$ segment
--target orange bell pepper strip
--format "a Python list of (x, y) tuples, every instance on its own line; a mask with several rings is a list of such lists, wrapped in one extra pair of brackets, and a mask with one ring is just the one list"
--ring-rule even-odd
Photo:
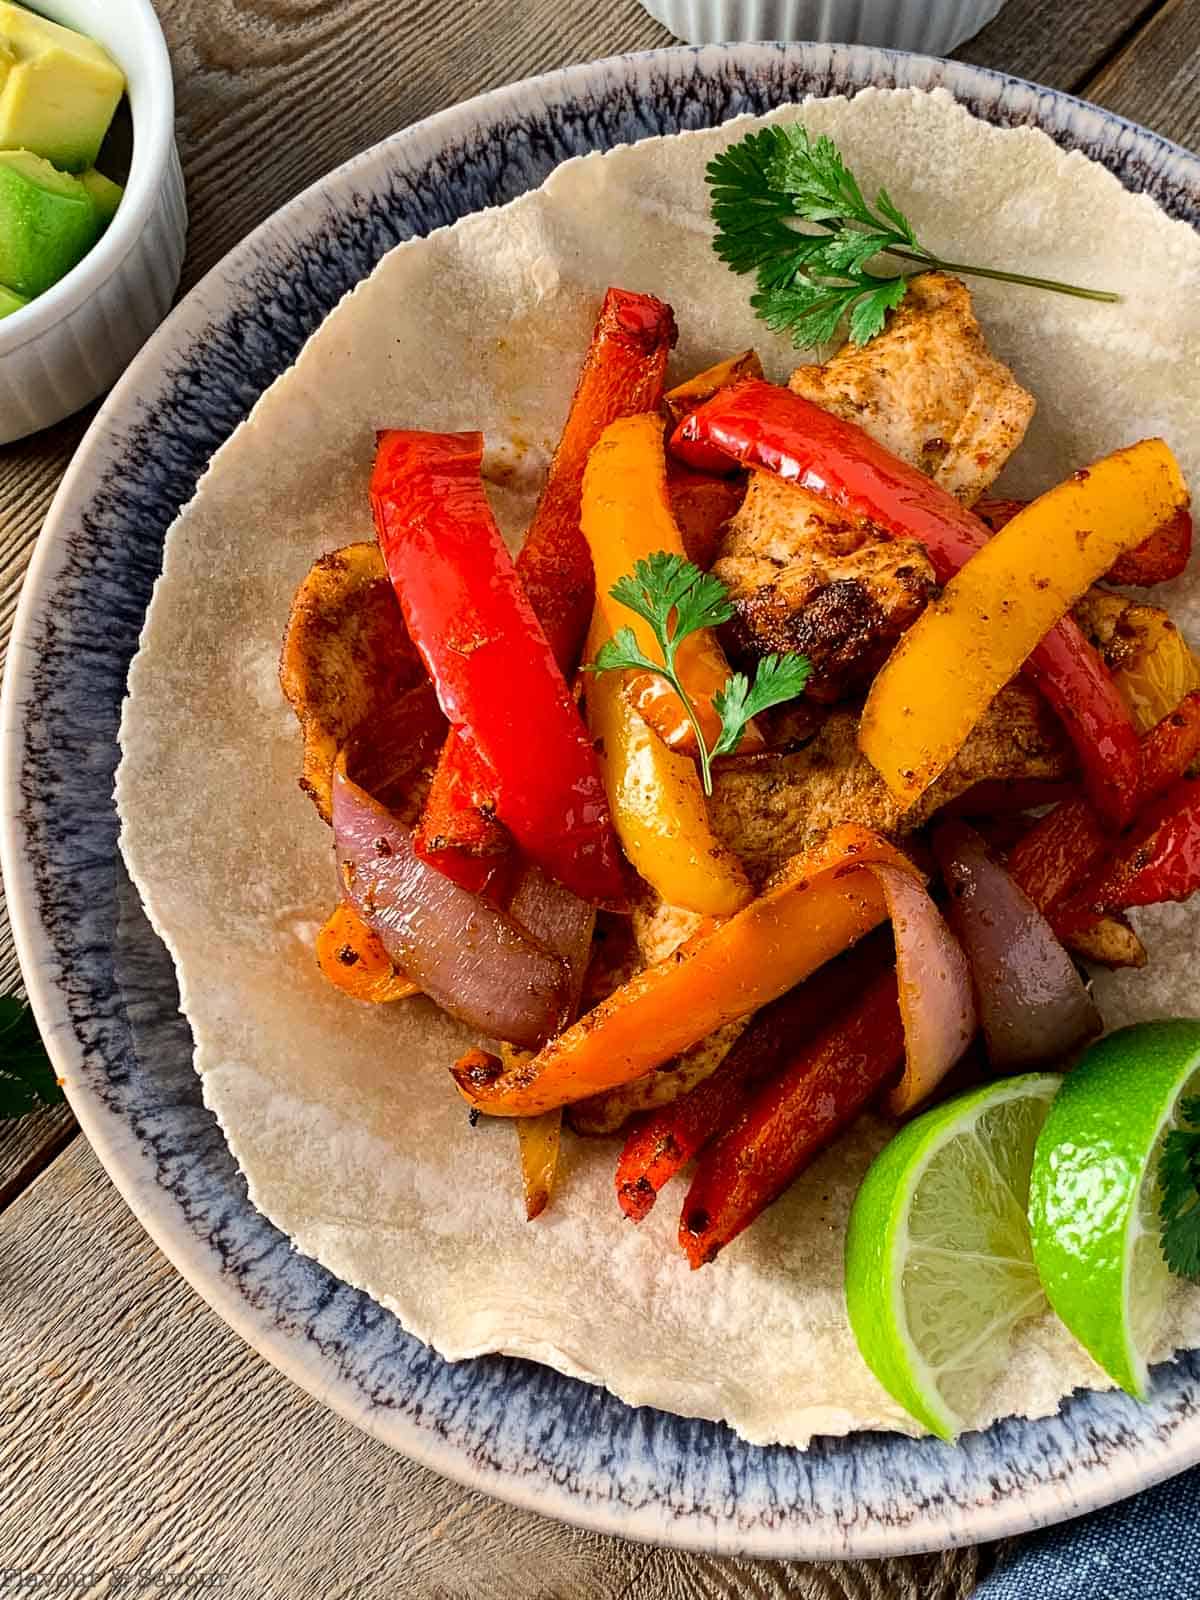
[(651, 1210), (661, 1189), (717, 1135), (733, 1124), (763, 1083), (781, 1071), (796, 1052), (818, 1033), (830, 1016), (859, 997), (865, 986), (889, 965), (889, 947), (880, 934), (867, 939), (761, 1011), (713, 1073), (675, 1101), (642, 1114), (631, 1127), (618, 1162), (615, 1179), (618, 1203), (627, 1217), (640, 1222)]
[[(620, 672), (586, 674), (585, 695), (588, 726), (596, 748), (614, 826), (627, 859), (664, 901), (709, 916), (726, 917), (741, 909), (752, 897), (751, 886), (737, 857), (713, 834), (695, 761), (667, 748), (628, 701)], [(585, 651), (590, 661), (610, 633), (598, 608)]]
[(1109, 455), (1048, 492), (1014, 517), (967, 561), (904, 636), (871, 686), (860, 726), (859, 744), (900, 804), (911, 806), (950, 763), (1000, 688), (1012, 678), (1073, 605), (1122, 553), (1135, 548), (1187, 500), (1187, 489), (1175, 457), (1162, 440), (1149, 439)]
[[(661, 418), (650, 414), (620, 419), (605, 430), (591, 454), (584, 477), (581, 526), (591, 552), (595, 578), (597, 610), (612, 635), (624, 626), (632, 629), (642, 653), (655, 660), (659, 648), (649, 623), (611, 597), (611, 587), (633, 570), (635, 563), (659, 551), (685, 557), (683, 541), (671, 514), (667, 485), (665, 446)], [(731, 670), (713, 631), (701, 628), (682, 640), (676, 658), (676, 670), (695, 711), (709, 749), (721, 733), (721, 720), (712, 698), (727, 685)], [(665, 679), (649, 672), (628, 674), (628, 689), (635, 708), (670, 748), (691, 755), (698, 753), (695, 729), (678, 695)], [(742, 752), (763, 747), (762, 735), (756, 728), (748, 727), (739, 747)]]
[(464, 1058), (452, 1070), (462, 1095), (475, 1109), (491, 1115), (528, 1116), (576, 1101), (640, 1076), (723, 1025), (767, 1005), (879, 925), (888, 916), (885, 895), (865, 862), (884, 862), (915, 874), (912, 864), (884, 839), (853, 823), (835, 827), (813, 851), (794, 859), (784, 880), (690, 947), (641, 972), (553, 1040), (525, 1065), (505, 1073)]
[(713, 1260), (720, 1250), (745, 1229), (864, 1108), (896, 1073), (904, 1054), (904, 1038), (894, 973), (886, 972), (875, 979), (865, 993), (812, 1040), (800, 1046), (782, 1072), (763, 1086), (730, 1129), (703, 1152), (682, 1209), (678, 1238), (694, 1270)]
[[(709, 400), (720, 390), (740, 381), (752, 378), (761, 380), (764, 376), (761, 360), (752, 347), (736, 355), (722, 360), (669, 390), (664, 397), (664, 406), (673, 426), (677, 426), (694, 410)], [(724, 473), (735, 470), (727, 459), (722, 459), (719, 470)]]
[(377, 934), (363, 923), (354, 908), (342, 901), (326, 920), (317, 936), (316, 953), (321, 972), (329, 982), (352, 998), (369, 1003), (384, 1003), (409, 997), (421, 991), (392, 961)]
[[(609, 287), (594, 328), (568, 416), (516, 566), (518, 577), (562, 671), (573, 672), (593, 608), (594, 585), (590, 555), (579, 528), (582, 482), (588, 455), (606, 425), (617, 417), (652, 410), (660, 403), (668, 355), (677, 337), (672, 308), (652, 296)], [(512, 878), (512, 838), (495, 817), (494, 797), (460, 737), (452, 732), (445, 744), (413, 846), (420, 856), (472, 892), (503, 890)]]

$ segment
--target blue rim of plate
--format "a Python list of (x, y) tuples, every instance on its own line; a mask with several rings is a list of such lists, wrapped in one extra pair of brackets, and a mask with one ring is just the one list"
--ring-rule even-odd
[(81, 1126), (146, 1231), (220, 1316), (300, 1386), (379, 1439), (462, 1484), (596, 1531), (685, 1548), (776, 1558), (877, 1557), (994, 1539), (1051, 1523), (1120, 1498), (1200, 1461), (1200, 1351), (1156, 1369), (1152, 1399), (1142, 1407), (1122, 1395), (1079, 1392), (1052, 1419), (1003, 1421), (953, 1447), (881, 1434), (817, 1440), (807, 1452), (746, 1445), (721, 1425), (626, 1406), (604, 1391), (526, 1361), (496, 1356), (450, 1365), (405, 1333), (391, 1314), (302, 1255), (253, 1208), (213, 1116), (203, 1108), (171, 965), (120, 865), (111, 793), (120, 702), (170, 520), (192, 493), (207, 461), (332, 306), (394, 242), (526, 191), (568, 156), (663, 132), (705, 126), (789, 100), (872, 86), (944, 87), (976, 114), (1001, 125), (1040, 125), (1063, 146), (1084, 151), (1178, 217), (1200, 226), (1200, 160), (1168, 141), (1065, 94), (980, 68), (860, 46), (769, 45), (665, 49), (569, 68), (481, 96), (409, 128), (335, 170), (261, 225), (202, 280), (149, 343), (96, 417), (54, 501), (21, 596), (0, 709), (3, 766), (0, 846), (17, 949), (38, 1020)]

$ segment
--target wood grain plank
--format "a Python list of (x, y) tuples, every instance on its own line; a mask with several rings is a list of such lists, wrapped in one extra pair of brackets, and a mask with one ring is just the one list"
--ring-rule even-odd
[(185, 281), (191, 283), (256, 223), (335, 165), (436, 110), (516, 79), (581, 60), (670, 43), (672, 37), (633, 0), (597, 0), (593, 3), (548, 4), (546, 0), (508, 0), (501, 10), (487, 0), (437, 0), (398, 11), (391, 0), (356, 0), (333, 8), (294, 0), (174, 0), (160, 9), (175, 65), (180, 145), (193, 217)]
[(0, 1218), (5, 1313), (0, 1322), (0, 1365), (5, 1397), (0, 1426), (5, 1492), (0, 1498), (0, 1566), (39, 1573), (135, 1571), (153, 1575), (119, 1590), (133, 1597), (167, 1595), (170, 1578), (186, 1572), (226, 1575), (209, 1593), (258, 1600), (526, 1600), (966, 1600), (980, 1565), (974, 1552), (871, 1564), (766, 1563), (683, 1556), (570, 1529), (461, 1489), (376, 1443), (309, 1399), (243, 1344), (193, 1293), (147, 1240), (81, 1137)]
[(1163, 0), (1073, 0), (1067, 18), (1061, 0), (1008, 0), (994, 20), (953, 54), (954, 58), (1003, 71), (1075, 93), (1115, 50), (1135, 34)]
[(1143, 30), (1107, 63), (1082, 89), (1086, 97), (1191, 149), (1200, 149), (1200, 6), (1195, 0), (1167, 0)]
[[(0, 1498), (0, 1543), (5, 1563), (43, 1572), (135, 1566), (144, 1572), (227, 1571), (223, 1592), (292, 1600), (329, 1596), (520, 1600), (672, 1600), (685, 1596), (855, 1600), (958, 1600), (971, 1592), (983, 1559), (976, 1551), (884, 1563), (807, 1566), (688, 1557), (582, 1533), (463, 1491), (378, 1446), (302, 1395), (224, 1327), (160, 1257), (110, 1186), (81, 1138), (28, 1183), (70, 1120), (57, 1112), (0, 1132), (0, 1185), (29, 1186), (0, 1218), (6, 1316), (0, 1320), (0, 1366), (6, 1393), (0, 1448), (7, 1494)], [(261, 219), (338, 162), (434, 110), (501, 83), (577, 60), (671, 42), (634, 0), (437, 0), (399, 9), (388, 0), (349, 0), (335, 8), (305, 0), (159, 0), (176, 70), (180, 137), (193, 220), (185, 287)], [(1136, 0), (1076, 0), (1066, 27), (1058, 0), (1013, 0), (959, 55), (1073, 90), (1085, 84), (1106, 103), (1182, 139), (1195, 138), (1196, 103), (1185, 65), (1198, 46), (1186, 5), (1173, 0), (1131, 44), (1129, 31), (1153, 9)], [(0, 454), (0, 647), (4, 645), (31, 544), (86, 417)], [(15, 977), (8, 930), (0, 926), (0, 989)], [(170, 1592), (161, 1577), (122, 1587), (122, 1593), (151, 1596)]]

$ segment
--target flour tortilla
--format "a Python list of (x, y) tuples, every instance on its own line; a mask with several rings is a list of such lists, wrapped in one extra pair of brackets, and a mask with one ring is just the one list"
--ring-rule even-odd
[[(531, 1226), (522, 1216), (512, 1127), (486, 1121), (473, 1131), (445, 1070), (468, 1036), (422, 998), (375, 1010), (339, 997), (317, 973), (312, 938), (335, 898), (330, 834), (297, 788), (301, 738), (275, 681), (278, 649), (293, 590), (319, 553), (373, 535), (366, 490), (376, 428), (484, 429), (490, 495), (507, 537), (518, 540), (536, 499), (605, 285), (653, 292), (674, 304), (682, 334), (671, 371), (679, 378), (752, 343), (780, 381), (797, 359), (751, 315), (747, 280), (733, 277), (712, 254), (703, 171), (712, 154), (756, 124), (746, 118), (720, 129), (657, 139), (565, 163), (539, 191), (398, 248), (339, 306), (221, 451), (171, 532), (124, 712), (118, 792), (124, 858), (176, 965), (204, 1089), (258, 1205), (305, 1252), (397, 1313), (404, 1326), (451, 1360), (502, 1350), (606, 1386), (626, 1401), (726, 1421), (749, 1441), (804, 1446), (813, 1435), (871, 1428), (917, 1431), (859, 1359), (844, 1313), (841, 1268), (845, 1220), (857, 1183), (887, 1130), (866, 1117), (712, 1266), (692, 1273), (674, 1240), (683, 1189), (677, 1182), (638, 1228), (621, 1218), (612, 1189), (615, 1142), (567, 1140), (562, 1185), (548, 1214)], [(776, 112), (834, 137), (869, 191), (883, 182), (932, 248), (1122, 291), (1116, 308), (981, 282), (971, 285), (990, 344), (1039, 400), (1038, 416), (1002, 487), (1028, 496), (1095, 456), (1145, 435), (1163, 434), (1200, 482), (1200, 238), (1078, 154), (1064, 154), (1040, 130), (1001, 131), (974, 119), (945, 92), (867, 91)], [(1197, 1011), (1194, 969), (1200, 906), (1154, 910), (1138, 920), (1153, 957), (1147, 973), (1099, 976), (1096, 991), (1108, 1023)], [(1049, 1316), (1020, 1335), (1007, 1372), (975, 1421), (1052, 1412), (1067, 1391), (1107, 1381)], [(1179, 1292), (1156, 1356), (1200, 1343), (1200, 1294)], [(1166, 592), (1176, 618), (1200, 639), (1200, 585), (1190, 577)]]

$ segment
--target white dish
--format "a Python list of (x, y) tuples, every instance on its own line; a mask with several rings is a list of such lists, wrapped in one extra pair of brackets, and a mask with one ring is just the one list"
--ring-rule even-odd
[(998, 13), (1005, 0), (642, 0), (645, 9), (679, 38), (693, 44), (751, 41), (813, 41), (881, 46), (943, 56), (977, 32)]
[(40, 0), (36, 8), (53, 20), (80, 31), (104, 45), (125, 71), (134, 132), (132, 164), (121, 204), (110, 226), (89, 254), (58, 283), (21, 310), (0, 321), (0, 446), (60, 421), (95, 398), (114, 382), (168, 312), (180, 277), (187, 222), (182, 174), (175, 143), (173, 78), (165, 42), (150, 0)]

